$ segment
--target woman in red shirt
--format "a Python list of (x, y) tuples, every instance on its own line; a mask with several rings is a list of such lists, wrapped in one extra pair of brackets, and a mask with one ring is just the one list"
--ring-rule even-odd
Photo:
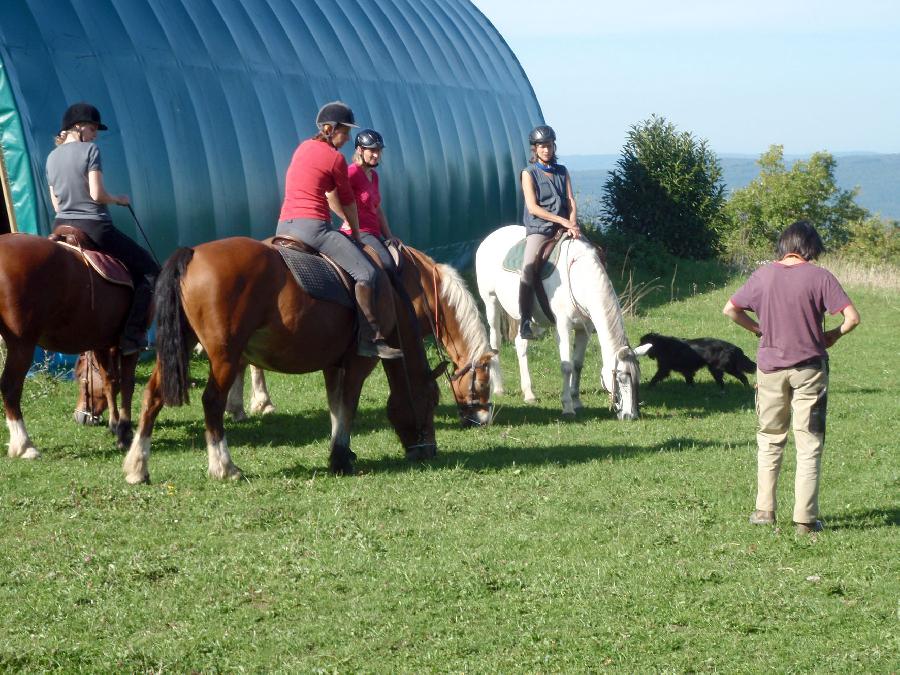
[[(319, 132), (313, 137), (301, 143), (294, 154), (286, 175), (284, 199), (276, 234), (292, 237), (323, 253), (336, 262), (354, 279), (356, 301), (368, 325), (361, 325), (358, 353), (363, 356), (376, 356), (383, 359), (399, 358), (403, 352), (388, 345), (377, 321), (374, 296), (377, 276), (375, 267), (360, 249), (360, 236), (358, 215), (354, 195), (349, 181), (346, 161), (338, 150), (349, 138), (351, 127), (357, 126), (352, 110), (344, 103), (337, 101), (324, 105), (319, 111), (316, 121)], [(350, 226), (352, 239), (344, 236), (332, 226), (327, 196), (330, 191), (335, 193)]]

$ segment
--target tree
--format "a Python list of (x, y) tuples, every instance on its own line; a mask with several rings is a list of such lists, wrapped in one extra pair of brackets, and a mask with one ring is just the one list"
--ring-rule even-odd
[(603, 215), (610, 227), (626, 235), (640, 234), (661, 243), (674, 255), (691, 258), (709, 258), (717, 252), (718, 229), (724, 197), (721, 165), (705, 140), (698, 139), (688, 132), (678, 132), (674, 125), (655, 115), (640, 124), (632, 126), (616, 168), (612, 171), (603, 188)]
[(851, 224), (864, 220), (869, 213), (855, 202), (857, 190), (842, 190), (837, 186), (834, 171), (837, 161), (827, 152), (816, 152), (806, 161), (796, 161), (787, 169), (783, 156), (783, 145), (773, 145), (759, 158), (760, 175), (746, 187), (735, 191), (725, 205), (725, 223), (722, 233), (726, 251), (732, 259), (770, 256), (781, 232), (792, 223), (801, 219), (807, 219), (815, 225), (828, 249), (837, 249), (849, 241)]

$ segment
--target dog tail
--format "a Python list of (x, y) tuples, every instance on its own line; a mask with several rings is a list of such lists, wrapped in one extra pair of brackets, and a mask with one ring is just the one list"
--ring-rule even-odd
[(743, 351), (739, 349), (736, 361), (739, 369), (744, 372), (749, 373), (755, 372), (757, 367), (756, 363), (745, 355)]

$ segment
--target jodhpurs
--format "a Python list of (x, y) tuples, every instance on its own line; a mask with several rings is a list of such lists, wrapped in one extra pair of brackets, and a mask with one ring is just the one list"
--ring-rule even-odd
[(279, 222), (276, 231), (278, 235), (288, 235), (298, 239), (332, 259), (345, 270), (356, 282), (375, 290), (377, 275), (376, 268), (359, 247), (351, 238), (342, 234), (328, 222), (312, 219), (290, 219)]
[(526, 241), (523, 258), (523, 263), (521, 283), (533, 288), (535, 284), (540, 278), (540, 271), (536, 259), (540, 249), (544, 244), (552, 239), (554, 235), (532, 234), (526, 235)]
[(812, 523), (819, 517), (818, 497), (822, 454), (824, 448), (828, 376), (827, 362), (822, 360), (813, 364), (766, 373), (757, 369), (758, 463), (756, 510), (776, 511), (776, 488), (789, 428), (793, 426), (796, 449), (796, 466), (793, 520), (798, 523)]

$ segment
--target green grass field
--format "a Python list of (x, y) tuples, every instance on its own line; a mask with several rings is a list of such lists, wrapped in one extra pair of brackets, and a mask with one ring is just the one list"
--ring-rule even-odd
[[(365, 388), (354, 439), (359, 475), (337, 479), (326, 474), (329, 424), (321, 375), (269, 378), (277, 413), (226, 427), (232, 454), (248, 480), (224, 484), (207, 479), (199, 388), (190, 407), (163, 410), (154, 438), (150, 486), (126, 486), (112, 438), (104, 428), (79, 428), (71, 420), (76, 385), (40, 375), (26, 382), (25, 412), (29, 430), (44, 458), (31, 462), (0, 457), (0, 671), (125, 672), (254, 671), (375, 672), (658, 671), (897, 672), (900, 575), (898, 536), (898, 370), (899, 299), (896, 292), (850, 289), (864, 323), (833, 349), (829, 425), (821, 500), (826, 532), (799, 538), (790, 526), (794, 463), (789, 449), (780, 485), (779, 529), (747, 525), (755, 490), (754, 394), (729, 377), (724, 397), (704, 371), (692, 390), (678, 376), (642, 393), (642, 421), (616, 422), (599, 387), (598, 347), (592, 342), (585, 377), (587, 410), (573, 423), (560, 417), (558, 357), (549, 337), (533, 345), (531, 356), (538, 406), (526, 406), (514, 392), (519, 377), (510, 345), (501, 353), (508, 387), (492, 428), (461, 430), (445, 387), (437, 421), (440, 457), (426, 464), (408, 464), (384, 417), (386, 383), (380, 368)], [(667, 334), (722, 337), (753, 353), (753, 339), (719, 314), (735, 282), (679, 301), (651, 304), (627, 325), (632, 342), (650, 329)], [(205, 364), (197, 359), (194, 372), (202, 386)], [(645, 383), (656, 366), (643, 362)]]

